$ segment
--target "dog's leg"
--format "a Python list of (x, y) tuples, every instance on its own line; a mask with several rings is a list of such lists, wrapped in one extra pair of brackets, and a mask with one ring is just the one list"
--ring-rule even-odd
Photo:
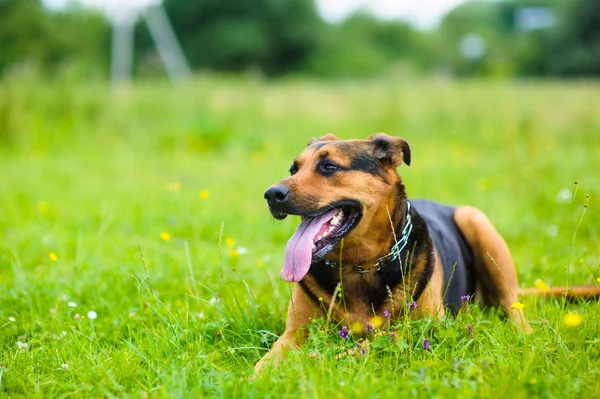
[(287, 350), (293, 349), (299, 345), (305, 337), (307, 331), (304, 327), (309, 323), (310, 319), (317, 316), (317, 309), (311, 301), (306, 296), (299, 284), (295, 284), (290, 302), (288, 308), (288, 313), (285, 330), (281, 337), (276, 341), (270, 351), (255, 365), (254, 370), (255, 374), (259, 373), (262, 367), (268, 362), (272, 361), (279, 362), (283, 356), (284, 352)]
[(438, 319), (444, 316), (445, 310), (443, 302), (444, 278), (442, 266), (439, 260), (439, 256), (437, 250), (435, 250), (435, 263), (434, 270), (429, 282), (417, 302), (418, 305), (415, 313), (415, 317), (431, 316)]
[(516, 270), (507, 244), (483, 212), (475, 207), (457, 207), (453, 218), (473, 250), (475, 258), (477, 278), (477, 282), (485, 296), (483, 300), (488, 302), (492, 305), (501, 306), (508, 319), (528, 333), (530, 329), (522, 310), (513, 309), (511, 305), (518, 300), (518, 286)]

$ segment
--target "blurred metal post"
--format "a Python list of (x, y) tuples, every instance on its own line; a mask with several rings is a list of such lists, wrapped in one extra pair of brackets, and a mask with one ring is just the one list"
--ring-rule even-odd
[(133, 39), (134, 41), (133, 28), (135, 17), (128, 15), (121, 18), (114, 18), (112, 22), (113, 23), (112, 46), (111, 73), (111, 83), (113, 87), (129, 85), (131, 80), (133, 61)]
[(183, 52), (172, 28), (169, 22), (167, 15), (162, 5), (147, 8), (145, 14), (146, 20), (160, 57), (165, 67), (170, 80), (174, 82), (182, 80), (191, 76), (191, 72)]

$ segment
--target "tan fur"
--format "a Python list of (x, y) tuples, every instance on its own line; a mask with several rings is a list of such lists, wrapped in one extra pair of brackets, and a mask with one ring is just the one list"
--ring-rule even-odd
[(418, 305), (416, 315), (420, 317), (431, 316), (439, 318), (444, 316), (445, 312), (443, 301), (443, 294), (445, 289), (444, 284), (444, 274), (439, 255), (436, 250), (435, 252), (436, 260), (433, 274), (428, 284), (423, 293), (417, 302)]
[(513, 303), (518, 302), (518, 286), (516, 270), (507, 244), (486, 216), (478, 208), (464, 206), (456, 209), (454, 219), (473, 251), (475, 259), (477, 282), (481, 289), (483, 304), (499, 306), (503, 309), (508, 319), (526, 331), (530, 330), (522, 310), (516, 310), (511, 307)]
[(309, 323), (310, 319), (318, 316), (318, 310), (306, 296), (299, 285), (295, 285), (293, 291), (292, 298), (288, 307), (288, 314), (286, 322), (286, 328), (284, 332), (278, 340), (274, 344), (270, 351), (255, 365), (254, 370), (256, 373), (260, 371), (266, 363), (275, 360), (277, 363), (282, 357), (286, 351), (294, 348), (304, 340), (306, 335), (306, 331), (303, 327)]

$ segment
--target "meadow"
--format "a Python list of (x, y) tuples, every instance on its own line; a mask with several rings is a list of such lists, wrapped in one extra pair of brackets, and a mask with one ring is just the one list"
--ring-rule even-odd
[(374, 338), (362, 354), (337, 357), (348, 348), (362, 345), (351, 337), (346, 341), (337, 334), (340, 327), (322, 319), (314, 321), (307, 344), (287, 357), (283, 364), (251, 380), (253, 366), (282, 332), (291, 286), (279, 278), (285, 243), (299, 222), (296, 217), (277, 222), (270, 216), (262, 195), (269, 185), (287, 176), (290, 163), (311, 138), (331, 132), (342, 138), (362, 138), (379, 131), (406, 138), (412, 146), (412, 165), (398, 168), (411, 198), (424, 197), (451, 204), (472, 204), (485, 211), (508, 242), (516, 262), (521, 286), (580, 284), (600, 284), (600, 111), (600, 82), (499, 81), (455, 81), (398, 77), (368, 81), (324, 82), (301, 80), (263, 81), (255, 79), (201, 76), (179, 87), (159, 82), (139, 82), (128, 92), (112, 92), (104, 83), (44, 82), (32, 76), (17, 76), (0, 81), (0, 397), (272, 397), (372, 398), (423, 397), (595, 397), (600, 391), (600, 305), (595, 301), (565, 303), (562, 299), (527, 298), (522, 301), (533, 331), (529, 336), (517, 331), (493, 309), (483, 311), (473, 304), (467, 312), (441, 320), (402, 321), (382, 328), (399, 330), (397, 339)]

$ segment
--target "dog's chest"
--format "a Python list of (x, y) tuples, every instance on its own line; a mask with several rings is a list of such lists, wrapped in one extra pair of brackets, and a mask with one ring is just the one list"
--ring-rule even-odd
[(362, 274), (354, 273), (340, 277), (339, 270), (324, 264), (313, 265), (308, 275), (300, 283), (307, 295), (317, 302), (321, 302), (326, 309), (339, 309), (346, 318), (357, 321), (361, 321), (371, 318), (375, 314), (381, 314), (392, 292), (396, 291), (398, 281), (385, 281), (380, 273)]

